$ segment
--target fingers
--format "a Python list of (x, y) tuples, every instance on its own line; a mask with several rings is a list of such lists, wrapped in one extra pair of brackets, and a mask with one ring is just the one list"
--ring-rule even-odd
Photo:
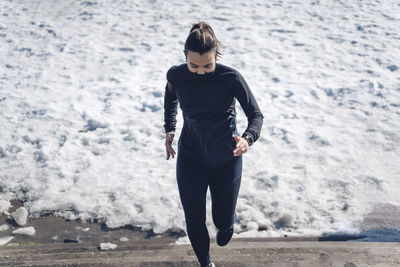
[(234, 156), (239, 156), (247, 152), (249, 147), (248, 143), (244, 138), (240, 138), (240, 141), (238, 141), (236, 147), (233, 151)]
[(172, 158), (174, 158), (176, 153), (175, 152), (172, 148), (172, 152), (171, 155), (172, 153)]
[(167, 159), (168, 161), (171, 155), (173, 159), (174, 158), (176, 153), (175, 152), (173, 148), (171, 147), (167, 147), (166, 151), (167, 153)]
[(175, 135), (174, 132), (168, 132), (166, 135), (166, 143), (165, 141), (167, 157), (166, 159), (169, 160), (170, 157), (174, 158), (176, 153), (175, 152), (171, 145), (173, 141)]
[(172, 154), (172, 153), (167, 150), (166, 153), (167, 151), (167, 158), (165, 159), (169, 160), (169, 159)]

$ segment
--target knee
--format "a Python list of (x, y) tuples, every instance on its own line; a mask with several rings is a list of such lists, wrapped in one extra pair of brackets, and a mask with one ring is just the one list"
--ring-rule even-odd
[(233, 218), (227, 218), (229, 219), (223, 218), (214, 218), (214, 223), (215, 227), (219, 230), (226, 230), (232, 228), (234, 224), (234, 222)]
[(218, 230), (225, 230), (229, 229), (233, 227), (237, 217), (236, 214), (235, 210), (234, 213), (230, 216), (226, 216), (224, 217), (216, 215), (218, 214), (213, 215), (213, 218), (214, 224)]
[(204, 232), (207, 227), (205, 221), (197, 219), (189, 219), (191, 220), (186, 219), (186, 227), (188, 235), (192, 236), (196, 236)]
[(189, 227), (200, 227), (204, 225), (205, 225), (206, 222), (205, 217), (196, 215), (193, 216), (187, 215), (186, 214), (185, 219), (186, 225)]

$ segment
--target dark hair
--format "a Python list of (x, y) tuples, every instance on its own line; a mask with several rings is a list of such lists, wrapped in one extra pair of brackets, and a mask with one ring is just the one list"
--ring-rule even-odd
[(194, 52), (198, 52), (200, 55), (208, 51), (213, 48), (216, 48), (216, 61), (222, 54), (221, 49), (223, 45), (216, 37), (211, 27), (206, 22), (200, 21), (199, 23), (193, 24), (188, 37), (187, 38), (185, 43), (183, 52), (184, 52), (186, 59), (187, 57), (188, 49)]

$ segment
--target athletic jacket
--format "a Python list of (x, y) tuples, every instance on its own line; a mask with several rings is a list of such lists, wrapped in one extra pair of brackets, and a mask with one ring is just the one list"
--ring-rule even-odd
[(248, 126), (242, 136), (249, 135), (253, 138), (254, 142), (259, 138), (264, 117), (250, 89), (242, 75), (235, 69), (217, 62), (213, 73), (201, 75), (202, 79), (197, 79), (199, 75), (191, 72), (188, 68), (187, 63), (171, 66), (166, 75), (167, 81), (164, 98), (164, 126), (165, 132), (175, 131), (178, 101), (182, 112), (184, 120), (182, 130), (178, 142), (178, 152), (199, 162), (208, 167), (215, 167), (234, 157), (233, 152), (236, 146), (235, 135), (239, 135), (236, 128), (236, 113), (235, 104), (237, 98), (248, 119)]

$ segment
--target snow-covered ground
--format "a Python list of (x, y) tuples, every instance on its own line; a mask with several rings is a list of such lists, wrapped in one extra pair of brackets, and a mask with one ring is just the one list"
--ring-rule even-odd
[[(30, 215), (36, 216), (51, 212), (73, 219), (102, 219), (110, 228), (131, 224), (160, 233), (169, 229), (185, 229), (184, 214), (179, 198), (175, 173), (176, 158), (167, 161), (164, 143), (163, 99), (168, 67), (185, 62), (183, 44), (193, 23), (203, 20), (209, 23), (225, 46), (221, 63), (234, 67), (242, 73), (252, 90), (265, 117), (261, 137), (244, 157), (243, 177), (237, 207), (236, 237), (249, 236), (313, 235), (329, 232), (358, 233), (365, 216), (378, 204), (400, 206), (400, 33), (400, 5), (398, 1), (201, 1), (144, 1), (6, 0), (0, 2), (0, 199), (7, 200), (18, 198), (24, 201)], [(238, 132), (243, 133), (248, 123), (238, 101)], [(210, 235), (216, 233), (211, 218), (211, 200), (208, 192), (207, 222)], [(177, 129), (178, 138), (183, 122), (179, 109)]]

